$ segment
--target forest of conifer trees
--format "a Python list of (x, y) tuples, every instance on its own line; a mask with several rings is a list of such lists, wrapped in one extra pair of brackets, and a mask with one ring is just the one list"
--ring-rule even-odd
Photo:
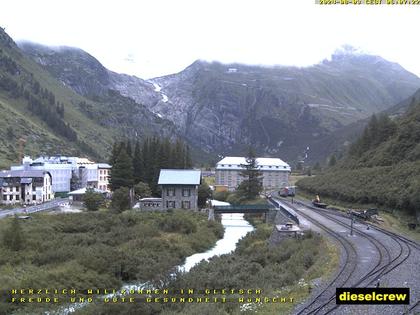
[(111, 189), (114, 191), (122, 187), (131, 187), (140, 182), (148, 183), (153, 195), (159, 196), (160, 192), (157, 184), (160, 170), (165, 168), (176, 169), (184, 169), (191, 168), (193, 164), (191, 159), (189, 146), (179, 139), (172, 143), (168, 138), (162, 138), (152, 137), (134, 143), (129, 140), (114, 143), (109, 162), (112, 166), (112, 172), (110, 180), (111, 184)]

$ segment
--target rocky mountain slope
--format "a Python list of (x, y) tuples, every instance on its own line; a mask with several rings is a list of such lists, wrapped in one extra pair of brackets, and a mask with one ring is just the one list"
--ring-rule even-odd
[(306, 147), (322, 146), (323, 139), (346, 125), (367, 117), (373, 113), (387, 109), (411, 95), (420, 85), (420, 79), (402, 68), (379, 57), (342, 52), (332, 56), (332, 60), (307, 68), (285, 67), (268, 68), (233, 64), (227, 65), (216, 63), (196, 62), (181, 73), (151, 80), (161, 87), (161, 91), (167, 96), (168, 102), (157, 102), (151, 109), (175, 122), (192, 142), (198, 143), (210, 150), (216, 150), (228, 153), (237, 150), (241, 144), (254, 143), (261, 151), (270, 154), (283, 156), (290, 160), (296, 159)]
[(107, 69), (95, 58), (83, 50), (76, 48), (63, 46), (57, 47), (50, 47), (30, 42), (19, 42), (18, 45), (24, 52), (47, 70), (56, 78), (71, 88), (76, 92), (86, 97), (106, 96), (109, 89), (119, 91), (122, 95), (130, 97), (134, 99), (140, 104), (155, 104), (159, 99), (158, 94), (154, 91), (154, 87), (152, 83), (133, 76), (116, 73)]
[[(176, 130), (172, 122), (160, 118), (151, 112), (144, 106), (127, 97), (122, 96), (120, 92), (110, 89), (103, 89), (93, 97), (84, 93), (78, 94), (65, 82), (58, 80), (42, 67), (26, 55), (0, 27), (0, 167), (8, 167), (12, 162), (17, 163), (20, 154), (78, 154), (90, 156), (102, 160), (107, 159), (111, 146), (115, 139), (127, 136), (140, 137), (154, 134), (176, 136)], [(94, 78), (90, 78), (81, 84), (95, 86)], [(83, 76), (73, 81), (81, 80)]]
[(48, 48), (28, 43), (20, 43), (22, 49), (58, 79), (83, 95), (90, 97), (103, 94), (108, 89), (113, 89), (145, 106), (158, 117), (171, 121), (180, 133), (192, 144), (212, 154), (242, 154), (246, 145), (253, 144), (261, 154), (279, 156), (291, 161), (300, 159), (305, 148), (316, 146), (318, 153), (308, 157), (313, 160), (323, 159), (335, 150), (335, 144), (319, 152), (324, 140), (345, 126), (367, 117), (374, 113), (388, 109), (413, 94), (420, 85), (420, 79), (397, 64), (389, 62), (380, 57), (356, 53), (348, 48), (334, 54), (331, 58), (311, 67), (265, 67), (234, 64), (227, 65), (214, 62), (197, 61), (179, 73), (146, 81), (133, 76), (117, 74), (106, 69), (93, 57), (79, 49), (67, 48)]

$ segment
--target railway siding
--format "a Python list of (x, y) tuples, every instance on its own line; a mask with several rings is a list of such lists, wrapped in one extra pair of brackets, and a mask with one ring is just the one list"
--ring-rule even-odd
[[(342, 252), (339, 269), (334, 276), (323, 285), (315, 289), (309, 299), (295, 309), (295, 314), (409, 314), (420, 311), (419, 300), (420, 270), (420, 247), (417, 243), (396, 234), (361, 221), (353, 222), (353, 235), (350, 235), (350, 218), (342, 213), (338, 213), (331, 210), (321, 210), (299, 201), (293, 204), (276, 197), (273, 201), (289, 209), (301, 219), (320, 229), (339, 246)], [(409, 287), (411, 296), (410, 306), (394, 305), (353, 305), (336, 307), (335, 302), (335, 287), (373, 287), (379, 283), (380, 286), (393, 287)]]

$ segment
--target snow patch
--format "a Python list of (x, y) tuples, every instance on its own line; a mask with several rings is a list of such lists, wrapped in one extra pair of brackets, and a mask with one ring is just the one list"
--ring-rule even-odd
[(162, 92), (162, 90), (161, 86), (160, 86), (156, 83), (152, 82), (148, 81), (153, 84), (154, 88), (154, 91), (159, 93), (160, 94), (162, 98), (162, 102), (167, 103), (169, 100), (168, 96)]
[(161, 91), (161, 87), (157, 84), (156, 83), (152, 83), (154, 87), (154, 91), (159, 92)]

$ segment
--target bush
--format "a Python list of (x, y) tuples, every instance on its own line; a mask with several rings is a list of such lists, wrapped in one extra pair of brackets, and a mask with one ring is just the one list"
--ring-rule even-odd
[(87, 189), (87, 190), (83, 198), (84, 204), (88, 211), (97, 211), (104, 201), (104, 196), (100, 193), (95, 192), (94, 189)]
[(119, 213), (130, 208), (130, 202), (129, 189), (126, 187), (122, 187), (113, 192), (111, 205), (111, 209)]
[(150, 197), (152, 196), (152, 192), (148, 184), (143, 182), (139, 182), (134, 186), (134, 190), (136, 198), (136, 199), (147, 198), (145, 197)]
[(22, 229), (19, 220), (17, 216), (15, 216), (10, 223), (9, 228), (4, 231), (3, 234), (3, 242), (4, 246), (14, 251), (19, 251), (23, 249), (24, 247), (24, 241)]
[(161, 220), (159, 224), (159, 226), (163, 231), (168, 232), (177, 232), (187, 234), (193, 233), (197, 231), (197, 226), (195, 222), (190, 218), (184, 215), (182, 216), (177, 212), (176, 212), (172, 215), (168, 216), (164, 216)]
[(222, 201), (226, 201), (227, 197), (228, 199), (229, 193), (228, 191), (220, 191), (222, 192), (217, 192), (213, 193), (213, 198), (216, 200)]
[(243, 199), (241, 197), (234, 193), (232, 193), (226, 198), (226, 202), (228, 202), (232, 204), (239, 204), (241, 203)]
[[(33, 214), (33, 220), (28, 221), (5, 219), (0, 221), (0, 231), (6, 231), (18, 223), (23, 235), (31, 235), (25, 241), (25, 250), (16, 251), (9, 248), (9, 243), (0, 242), (0, 282), (4, 288), (57, 287), (86, 289), (87, 288), (119, 288), (122, 282), (144, 281), (159, 281), (166, 278), (173, 267), (181, 264), (185, 257), (193, 254), (199, 249), (203, 251), (213, 246), (217, 239), (216, 234), (223, 229), (218, 222), (208, 223), (206, 215), (189, 211), (175, 210), (172, 214), (164, 213), (149, 213), (130, 211), (119, 214), (99, 212), (61, 214), (63, 215)], [(9, 306), (5, 301), (0, 301), (0, 314), (10, 314), (16, 311), (20, 314), (37, 314), (41, 312), (35, 310), (36, 305), (29, 303)], [(48, 306), (48, 311), (53, 311), (53, 306)], [(100, 314), (93, 310), (91, 314)], [(15, 233), (7, 233), (8, 237)], [(160, 225), (167, 231), (161, 230)], [(17, 309), (12, 311), (10, 307)]]

